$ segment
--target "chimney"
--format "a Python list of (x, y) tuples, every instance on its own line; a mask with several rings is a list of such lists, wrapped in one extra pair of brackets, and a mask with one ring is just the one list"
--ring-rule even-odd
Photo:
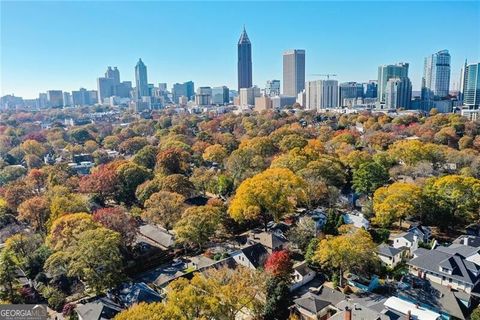
[(406, 318), (404, 319), (408, 320), (411, 320), (412, 318), (411, 314), (411, 310), (408, 310), (407, 315), (406, 313)]
[(347, 306), (345, 307), (344, 316), (344, 320), (352, 320), (352, 310)]

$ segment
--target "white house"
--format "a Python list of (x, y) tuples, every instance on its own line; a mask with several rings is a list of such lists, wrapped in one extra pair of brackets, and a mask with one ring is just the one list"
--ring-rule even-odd
[(393, 239), (393, 247), (397, 249), (401, 249), (404, 248), (408, 249), (410, 256), (416, 249), (417, 251), (418, 247), (419, 240), (417, 235), (411, 232), (406, 232), (401, 234)]
[(269, 252), (267, 250), (262, 244), (258, 243), (253, 244), (236, 251), (231, 254), (231, 256), (238, 264), (251, 269), (255, 270), (258, 268), (263, 268), (264, 265), (268, 257)]
[(314, 278), (316, 274), (313, 270), (308, 267), (306, 261), (304, 261), (300, 263), (293, 266), (294, 271), (293, 272), (293, 277), (292, 283), (290, 287), (290, 291), (296, 290), (298, 288), (309, 282)]
[(353, 225), (356, 228), (360, 228), (369, 229), (370, 225), (370, 224), (369, 220), (364, 217), (362, 213), (358, 212), (351, 212), (353, 213), (348, 213), (343, 215), (343, 220), (345, 224)]

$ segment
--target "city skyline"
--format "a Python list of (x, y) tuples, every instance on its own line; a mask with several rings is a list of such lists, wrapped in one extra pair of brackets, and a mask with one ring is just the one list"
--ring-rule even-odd
[[(115, 10), (109, 11), (109, 3), (55, 3), (56, 8), (66, 14), (51, 21), (45, 28), (35, 29), (35, 24), (53, 14), (49, 3), (18, 3), (2, 2), (2, 52), (1, 95), (12, 94), (26, 98), (38, 98), (38, 93), (56, 89), (67, 91), (96, 88), (96, 80), (107, 66), (117, 66), (125, 80), (134, 82), (134, 65), (140, 56), (148, 66), (150, 83), (167, 82), (170, 89), (175, 82), (181, 83), (192, 80), (199, 86), (222, 86), (237, 88), (236, 42), (245, 22), (252, 45), (253, 84), (262, 88), (267, 80), (282, 79), (282, 52), (294, 48), (304, 48), (307, 52), (306, 81), (319, 79), (310, 75), (316, 73), (336, 73), (338, 82), (356, 81), (365, 82), (376, 78), (378, 65), (406, 62), (410, 64), (409, 76), (415, 91), (419, 91), (423, 72), (424, 57), (446, 48), (451, 53), (451, 89), (458, 88), (459, 72), (465, 60), (477, 62), (480, 50), (479, 45), (471, 40), (479, 38), (478, 19), (479, 3), (467, 2), (460, 6), (456, 3), (441, 2), (426, 10), (433, 3), (409, 3), (408, 7), (399, 3), (384, 4), (347, 2), (338, 3), (322, 2), (307, 2), (300, 6), (279, 2), (274, 8), (265, 3), (252, 3), (257, 10), (246, 13), (238, 10), (244, 7), (241, 3), (188, 3), (185, 18), (201, 11), (211, 16), (210, 10), (215, 9), (222, 13), (214, 23), (202, 23), (203, 31), (211, 37), (211, 42), (195, 38), (194, 22), (182, 18), (178, 21), (167, 15), (163, 24), (169, 24), (175, 32), (167, 32), (165, 27), (146, 23), (155, 17), (155, 8), (160, 7), (173, 13), (183, 6), (175, 3), (142, 3), (142, 9), (135, 8), (129, 3), (115, 3)], [(400, 30), (389, 30), (388, 35), (376, 33), (374, 42), (367, 31), (387, 20), (386, 14), (393, 10), (416, 22)], [(71, 32), (80, 22), (68, 21), (73, 11), (80, 21), (92, 10), (107, 15), (102, 22), (93, 22), (78, 33)], [(438, 27), (426, 21), (418, 21), (419, 9), (424, 19), (435, 18), (440, 22), (451, 15), (452, 9), (462, 18), (438, 35)], [(349, 28), (336, 21), (339, 16), (353, 16), (364, 15), (356, 23), (359, 32), (353, 37)], [(286, 22), (269, 29), (266, 22), (291, 15), (303, 17), (293, 26)], [(111, 36), (109, 23), (131, 14), (133, 25), (112, 24), (119, 30)], [(132, 46), (129, 34), (138, 32), (139, 28), (150, 28)], [(174, 42), (172, 38), (188, 35), (187, 28), (191, 34), (187, 41)], [(160, 40), (152, 41), (151, 32), (161, 30)], [(261, 12), (265, 16), (263, 22), (257, 21)], [(389, 44), (379, 49), (375, 43)], [(271, 37), (272, 31), (282, 37)], [(266, 15), (263, 9), (268, 7), (270, 11)], [(311, 27), (309, 32), (304, 32), (306, 26)], [(21, 14), (24, 19), (15, 20)], [(196, 50), (200, 42), (203, 47)]]

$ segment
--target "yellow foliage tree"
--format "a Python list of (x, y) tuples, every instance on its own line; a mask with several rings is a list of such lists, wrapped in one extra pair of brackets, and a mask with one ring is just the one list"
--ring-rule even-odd
[(287, 214), (292, 213), (297, 205), (306, 201), (305, 182), (288, 169), (282, 168), (271, 168), (246, 180), (239, 186), (231, 203), (228, 211), (231, 217), (236, 221), (255, 220), (260, 219), (263, 221), (265, 229), (271, 217), (277, 222)]
[(400, 226), (403, 219), (410, 215), (416, 214), (420, 206), (422, 198), (422, 189), (416, 185), (411, 183), (396, 182), (388, 186), (378, 188), (374, 194), (373, 203), (373, 207), (375, 214), (374, 222), (386, 227), (391, 225), (395, 220), (399, 220)]
[(365, 229), (358, 229), (352, 232), (352, 231), (336, 236), (323, 239), (318, 246), (314, 256), (314, 261), (318, 262), (323, 268), (331, 268), (339, 271), (340, 285), (342, 285), (342, 281), (343, 273), (347, 271), (362, 272), (372, 263), (376, 260), (376, 256), (374, 253), (376, 246), (373, 241), (371, 236)]

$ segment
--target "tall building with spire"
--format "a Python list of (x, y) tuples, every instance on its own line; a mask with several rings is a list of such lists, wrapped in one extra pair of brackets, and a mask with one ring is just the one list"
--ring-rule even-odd
[(248, 88), (252, 87), (252, 64), (251, 47), (251, 43), (246, 32), (245, 26), (238, 42), (237, 48), (238, 50), (238, 92), (242, 88)]
[(145, 96), (149, 96), (149, 92), (147, 76), (147, 69), (145, 65), (140, 58), (139, 60), (135, 67), (135, 74), (136, 86), (135, 90), (136, 96), (135, 98), (139, 100), (143, 97)]

